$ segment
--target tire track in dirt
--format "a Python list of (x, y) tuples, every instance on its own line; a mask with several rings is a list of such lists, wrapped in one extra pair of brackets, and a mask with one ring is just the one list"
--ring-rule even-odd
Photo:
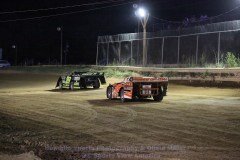
[[(178, 107), (172, 108), (172, 104), (170, 108), (170, 106), (169, 104), (163, 108), (152, 104), (152, 105), (148, 107), (154, 109), (158, 111), (164, 112), (164, 113), (166, 116), (167, 111), (170, 115), (174, 115), (175, 118), (182, 119), (186, 119), (197, 120), (202, 119), (200, 120), (205, 120), (209, 123), (214, 122), (217, 120), (219, 121), (219, 118), (217, 117), (219, 114), (220, 113), (215, 113), (215, 115), (207, 113), (205, 114), (204, 115), (201, 110), (201, 114), (199, 113), (197, 114), (196, 110), (197, 106), (194, 106), (196, 107), (192, 109), (194, 110), (190, 110), (189, 111), (189, 106), (185, 107), (188, 108), (188, 109), (181, 108), (183, 107)], [(236, 115), (238, 114), (234, 111), (231, 111)], [(212, 117), (207, 116), (206, 114), (212, 115), (210, 116)], [(170, 118), (165, 116), (165, 117), (163, 118)], [(161, 116), (160, 114), (157, 116)], [(201, 106), (198, 107), (201, 108)], [(143, 106), (142, 108), (144, 108)], [(226, 115), (226, 112), (225, 113)], [(179, 114), (180, 113), (182, 114)], [(232, 114), (231, 115), (232, 117)]]
[[(119, 126), (123, 125), (134, 119), (137, 115), (137, 114), (134, 110), (127, 108), (129, 107), (124, 107), (125, 109), (119, 107), (120, 108), (116, 108), (127, 112), (128, 116), (127, 121), (124, 117), (125, 120), (121, 121), (114, 121), (114, 123), (109, 123), (108, 125), (104, 124), (105, 125), (93, 124), (95, 125), (87, 124), (88, 125), (92, 126), (88, 129), (82, 130), (81, 132), (91, 135), (94, 137), (98, 138), (98, 139), (103, 141), (107, 141), (108, 140), (98, 136), (96, 136), (96, 133), (102, 132), (103, 130), (107, 131), (116, 132), (117, 134)], [(92, 118), (91, 121), (92, 121), (97, 118), (97, 116), (99, 113), (95, 110), (92, 108), (95, 108), (91, 106), (86, 104), (85, 107), (91, 108), (96, 112), (96, 115), (93, 120)], [(82, 123), (78, 124), (74, 124), (76, 125), (71, 124), (70, 127), (77, 128), (76, 126), (78, 126)], [(100, 120), (102, 121), (105, 119), (101, 117)], [(74, 103), (68, 103), (71, 104), (76, 104)]]
[[(165, 130), (169, 131), (169, 136), (176, 137), (174, 138), (179, 139), (178, 135), (182, 135), (181, 138), (182, 139), (189, 141), (195, 142), (201, 137), (205, 139), (207, 138), (209, 140), (214, 140), (216, 142), (222, 142), (237, 146), (238, 144), (238, 143), (230, 141), (231, 140), (226, 140), (214, 137), (210, 135), (202, 134), (194, 132), (189, 131), (186, 129), (178, 129), (173, 127), (169, 127), (156, 125), (151, 123), (152, 124), (147, 123), (147, 125), (145, 122), (145, 125), (152, 126), (152, 128), (151, 129), (144, 127), (143, 128), (147, 129), (145, 130), (150, 130), (150, 132), (159, 133), (159, 131), (157, 131), (153, 130), (158, 128), (160, 131)], [(182, 138), (183, 135), (184, 133), (185, 137), (190, 137), (188, 138)], [(174, 135), (170, 134), (173, 133), (174, 133)], [(194, 137), (196, 138), (193, 138)]]
[[(135, 111), (131, 109), (129, 111), (129, 108), (127, 107), (118, 106), (122, 109), (123, 109), (123, 107), (125, 112), (125, 109), (128, 114), (129, 115), (127, 120), (121, 121), (123, 122), (119, 121), (121, 122), (116, 121), (115, 123), (109, 123), (109, 125), (103, 125), (103, 128), (112, 128), (114, 130), (117, 128), (119, 128), (119, 125), (116, 124), (118, 124), (122, 125), (129, 122), (130, 121), (134, 119), (133, 117), (136, 117), (137, 113), (136, 115), (137, 111), (136, 113)], [(60, 103), (60, 104), (64, 102), (66, 106), (67, 105), (72, 105), (77, 106), (75, 105), (79, 106), (78, 105), (77, 103), (67, 102), (67, 103), (65, 101), (54, 103), (56, 104)], [(72, 127), (80, 126), (79, 125), (79, 123), (78, 123), (74, 125), (69, 125)], [(90, 121), (96, 118), (98, 116), (95, 114), (95, 117), (92, 119)], [(45, 114), (40, 112), (39, 112), (35, 112), (39, 114)], [(46, 98), (44, 98), (40, 101), (44, 102), (44, 99)], [(83, 119), (86, 121), (88, 121), (88, 117), (87, 119)], [(86, 107), (84, 108), (90, 108), (88, 107), (84, 106)], [(33, 112), (32, 110), (29, 111)], [(36, 100), (39, 101), (39, 100), (40, 99)], [(95, 111), (96, 114), (97, 112)], [(53, 115), (48, 115), (51, 116)], [(118, 107), (117, 105), (116, 107)], [(58, 116), (57, 118), (59, 118)], [(164, 118), (166, 118), (165, 116)], [(129, 114), (130, 113), (132, 114)]]
[[(33, 117), (37, 117), (41, 116), (42, 117), (38, 119), (41, 121), (43, 120), (41, 119), (49, 119), (50, 116), (51, 118), (51, 122), (56, 122), (53, 124), (60, 123), (68, 123), (68, 128), (72, 128), (76, 127), (77, 128), (83, 124), (87, 123), (86, 122), (94, 120), (97, 116), (97, 112), (92, 109), (88, 107), (84, 107), (76, 103), (72, 103), (68, 102), (67, 105), (72, 105), (78, 107), (80, 106), (82, 112), (83, 110), (85, 111), (83, 115), (82, 113), (81, 120), (76, 123), (75, 119), (69, 118), (67, 118), (63, 116), (58, 116), (55, 114), (50, 114), (46, 112), (48, 111), (50, 106), (48, 101), (47, 103), (45, 98), (40, 98), (36, 100), (33, 101), (35, 101), (31, 108), (35, 108), (40, 105), (40, 106), (44, 103), (49, 105), (44, 105), (48, 107), (48, 110), (47, 108), (45, 113), (44, 111), (38, 111), (31, 109), (19, 109), (22, 107), (11, 107), (14, 111), (12, 111), (14, 114), (16, 108), (18, 111), (18, 113), (35, 120), (37, 119)], [(19, 97), (14, 99), (16, 101), (20, 100), (23, 102), (21, 105), (25, 106), (24, 105), (24, 100), (27, 104), (28, 102), (28, 98)], [(59, 107), (62, 102), (55, 102), (50, 104), (54, 106), (51, 108), (56, 108), (56, 105), (59, 109)], [(11, 98), (7, 101), (11, 102), (14, 100)], [(66, 104), (65, 102), (64, 107)]]
[[(59, 124), (64, 123), (66, 128), (74, 129), (75, 130), (81, 126), (92, 126), (92, 128), (95, 128), (96, 126), (86, 123), (95, 119), (96, 119), (97, 115), (97, 112), (84, 104), (85, 105), (81, 105), (78, 103), (69, 102), (66, 104), (66, 100), (62, 100), (57, 102), (55, 101), (54, 103), (50, 102), (53, 107), (51, 108), (56, 108), (56, 105), (59, 109), (59, 106), (63, 103), (64, 103), (63, 108), (65, 108), (65, 105), (73, 105), (76, 108), (81, 108), (81, 113), (84, 109), (84, 114), (78, 115), (82, 118), (79, 120), (78, 120), (70, 118), (65, 118), (64, 121), (63, 121), (54, 115), (49, 114), (47, 115), (53, 117), (58, 118), (58, 119), (52, 120), (51, 119), (52, 123), (54, 121), (56, 122), (51, 124), (61, 123)], [(46, 112), (38, 112), (34, 110), (27, 109), (21, 112), (21, 114), (25, 114), (22, 116), (25, 117), (25, 116), (35, 120), (32, 115), (33, 115), (33, 113), (38, 114), (38, 116), (36, 115), (38, 118), (40, 114), (44, 118), (39, 118), (39, 121), (43, 121), (40, 119), (44, 119), (46, 115)], [(39, 96), (37, 100), (33, 100), (35, 101), (33, 106), (30, 108), (35, 108), (40, 105), (40, 106), (45, 103), (45, 106), (50, 107), (49, 104), (50, 103), (46, 101), (45, 97), (40, 98)], [(24, 103), (28, 104), (28, 98), (27, 98), (20, 96), (19, 97), (15, 97), (14, 101), (21, 101), (24, 105)], [(9, 99), (8, 101), (10, 102), (14, 99), (8, 97)], [(46, 109), (47, 112), (50, 109)], [(27, 113), (30, 111), (31, 113)], [(82, 131), (85, 129), (81, 129)], [(18, 107), (15, 108), (18, 109)], [(67, 125), (65, 124), (66, 122), (67, 124)], [(14, 110), (13, 113), (15, 112)], [(51, 129), (50, 132), (52, 131)]]
[[(102, 125), (104, 128), (109, 128), (116, 129), (122, 127), (127, 123), (128, 123), (134, 120), (137, 116), (137, 112), (132, 109), (128, 107), (118, 106), (114, 106), (114, 108), (110, 108), (116, 112), (123, 112), (127, 114), (126, 116), (122, 117), (121, 118), (112, 116), (112, 118), (111, 119), (107, 118), (107, 119), (103, 117), (105, 117), (109, 116), (109, 113), (103, 114), (105, 113), (98, 114), (101, 116), (103, 116), (98, 118), (101, 120), (106, 122), (104, 123), (109, 122), (109, 124), (103, 124), (103, 126), (101, 123), (98, 125)], [(113, 118), (116, 121), (112, 121)]]
[[(144, 142), (155, 143), (153, 142), (161, 138), (157, 136), (170, 137), (166, 139), (184, 139), (183, 142), (194, 144), (193, 143), (198, 140), (189, 137), (199, 137), (200, 133), (188, 131), (185, 128), (197, 125), (197, 128), (201, 130), (208, 130), (211, 125), (205, 125), (206, 123), (214, 121), (219, 113), (213, 115), (210, 113), (211, 116), (204, 115), (205, 111), (198, 114), (194, 111), (189, 111), (183, 107), (177, 108), (177, 102), (184, 105), (192, 105), (184, 102), (191, 98), (195, 99), (200, 97), (198, 96), (191, 96), (187, 98), (180, 100), (179, 101), (175, 94), (174, 97), (163, 101), (163, 103), (128, 103), (111, 106), (107, 109), (106, 114), (102, 114), (101, 109), (103, 107), (89, 103), (88, 100), (91, 99), (92, 91), (80, 92), (66, 92), (61, 93), (57, 92), (40, 91), (36, 91), (36, 93), (24, 92), (20, 94), (5, 95), (5, 97), (9, 97), (7, 101), (4, 102), (7, 109), (7, 103), (12, 104), (28, 105), (30, 100), (33, 105), (22, 109), (27, 113), (29, 109), (29, 117), (33, 118), (40, 115), (39, 121), (43, 121), (45, 117), (44, 114), (50, 114), (45, 116), (47, 117), (53, 115), (52, 119), (56, 119), (57, 126), (63, 126), (63, 128), (70, 129), (66, 132), (80, 132), (89, 134), (107, 142), (109, 141), (109, 137), (101, 134), (111, 132), (109, 136), (112, 137), (123, 137), (126, 142), (126, 137), (134, 138), (138, 142)], [(138, 127), (142, 129), (139, 135), (136, 131), (128, 133), (123, 129), (134, 129), (134, 127)], [(96, 99), (102, 98), (103, 90), (98, 91), (94, 91)], [(149, 118), (140, 112), (137, 111), (139, 107), (145, 108), (143, 112), (149, 113)], [(76, 113), (76, 115), (71, 117), (63, 112), (71, 109), (71, 113)], [(216, 128), (212, 127), (211, 130), (219, 130), (222, 132), (216, 132), (220, 135), (224, 130), (220, 128)], [(17, 106), (11, 110), (13, 113), (20, 112)], [(180, 125), (184, 127), (184, 129), (175, 128), (176, 122)], [(185, 122), (172, 119), (174, 116), (178, 119), (184, 118)], [(207, 139), (210, 135), (203, 134), (202, 139)], [(165, 125), (158, 128), (160, 122), (165, 123)], [(200, 123), (196, 120), (198, 119), (205, 120)], [(238, 132), (225, 131), (229, 134)], [(112, 112), (116, 112), (116, 117), (111, 113)], [(56, 130), (49, 130), (49, 132), (56, 132)], [(200, 140), (199, 144), (203, 145), (204, 143)], [(139, 126), (136, 122), (142, 122)], [(66, 119), (60, 119), (60, 117), (64, 117)], [(172, 114), (169, 118), (168, 113)], [(169, 130), (169, 133), (163, 130)], [(4, 95), (0, 95), (1, 99)], [(181, 134), (185, 135), (181, 138)], [(34, 112), (36, 107), (37, 112)], [(144, 121), (147, 123), (143, 125)], [(196, 104), (192, 104), (196, 107)], [(179, 133), (180, 137), (177, 137)], [(132, 125), (132, 120), (134, 124)]]
[[(189, 113), (187, 113), (181, 116), (179, 114), (180, 112), (174, 112), (175, 114), (173, 115), (170, 110), (166, 110), (171, 113), (171, 115), (165, 117), (166, 113), (162, 114), (154, 115), (151, 116), (158, 118), (156, 119), (161, 119), (163, 124), (166, 123), (174, 125), (175, 123), (175, 119), (179, 119), (178, 124), (185, 127), (185, 129), (191, 127), (193, 128), (197, 126), (197, 128), (204, 130), (208, 130), (211, 131), (216, 132), (219, 134), (230, 134), (239, 136), (240, 134), (239, 132), (233, 131), (229, 131), (224, 129), (220, 130), (219, 128), (213, 126), (213, 124), (211, 125), (210, 126), (211, 122), (212, 122), (217, 119), (217, 115), (215, 119), (210, 119), (207, 121), (202, 122), (204, 118), (196, 116), (195, 117), (193, 113), (192, 112), (193, 116), (189, 118), (185, 116), (189, 116)], [(235, 127), (231, 127), (231, 128), (236, 130), (236, 128)], [(165, 111), (166, 109), (160, 109), (158, 110), (163, 110)], [(226, 127), (230, 128), (229, 125)], [(181, 113), (185, 113), (183, 112), (181, 112)], [(201, 121), (198, 120), (201, 119)], [(153, 123), (155, 123), (154, 120)], [(194, 117), (196, 118), (191, 118)], [(184, 118), (184, 122), (183, 120)]]
[[(50, 107), (56, 110), (60, 109), (59, 107), (68, 109), (65, 107), (67, 106), (74, 106), (70, 108), (72, 109), (76, 109), (80, 107), (81, 109), (81, 111), (85, 111), (85, 113), (84, 115), (89, 115), (87, 114), (85, 114), (90, 112), (90, 115), (94, 115), (93, 116), (89, 116), (90, 118), (86, 117), (88, 118), (84, 119), (86, 121), (94, 119), (98, 116), (95, 115), (97, 114), (96, 111), (88, 107), (83, 106), (78, 103), (70, 102), (64, 101), (66, 100), (56, 101), (51, 98), (52, 101), (51, 102), (47, 101), (45, 97), (38, 97), (38, 99), (32, 99), (31, 102), (34, 102), (31, 108), (37, 109), (35, 108), (43, 105), (46, 107), (41, 108), (41, 111), (45, 111), (43, 110), (49, 111), (49, 107)], [(13, 99), (11, 98), (7, 101), (11, 102), (15, 100), (16, 101), (21, 101), (27, 103), (25, 104), (29, 103), (29, 98), (21, 97), (16, 97)], [(30, 109), (29, 109), (27, 110), (34, 111)], [(21, 104), (24, 105), (24, 104), (25, 103)]]

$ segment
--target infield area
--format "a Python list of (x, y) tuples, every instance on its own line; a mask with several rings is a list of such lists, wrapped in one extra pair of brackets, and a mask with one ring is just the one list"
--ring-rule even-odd
[[(102, 86), (99, 90), (88, 89), (71, 91), (65, 90), (62, 91), (54, 89), (58, 76), (51, 74), (43, 74), (0, 72), (0, 150), (2, 158), (7, 154), (19, 154), (33, 151), (35, 155), (43, 159), (52, 159), (57, 158), (64, 159), (235, 159), (239, 159), (240, 155), (240, 89), (227, 89), (194, 87), (169, 84), (168, 96), (160, 103), (155, 102), (151, 99), (142, 101), (121, 103), (119, 99), (111, 101), (106, 98), (106, 86)], [(106, 82), (111, 83), (122, 80), (115, 78), (108, 78)]]

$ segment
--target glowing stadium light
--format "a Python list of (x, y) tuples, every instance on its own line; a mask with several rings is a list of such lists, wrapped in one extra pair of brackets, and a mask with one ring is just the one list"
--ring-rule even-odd
[(147, 12), (144, 8), (140, 8), (136, 11), (136, 15), (141, 18), (145, 18), (146, 17), (148, 13)]

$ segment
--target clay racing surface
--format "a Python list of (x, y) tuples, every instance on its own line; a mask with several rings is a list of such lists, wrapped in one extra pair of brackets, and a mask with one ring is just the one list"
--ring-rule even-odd
[[(66, 90), (60, 91), (54, 89), (58, 76), (54, 75), (17, 73), (8, 73), (0, 72), (0, 155), (1, 159), (10, 159), (9, 156), (22, 154), (20, 156), (27, 155), (24, 159), (36, 159), (36, 156), (42, 159), (52, 159), (56, 158), (65, 159), (238, 159), (240, 156), (240, 89), (224, 89), (212, 88), (192, 87), (170, 84), (168, 95), (161, 103), (157, 103), (149, 99), (141, 101), (121, 103), (120, 100), (107, 101), (105, 94), (106, 86), (102, 86), (99, 90), (90, 89), (70, 91)], [(107, 79), (108, 83), (119, 81), (119, 79)]]

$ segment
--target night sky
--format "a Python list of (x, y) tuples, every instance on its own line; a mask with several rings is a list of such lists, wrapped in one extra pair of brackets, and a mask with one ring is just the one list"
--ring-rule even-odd
[[(136, 4), (140, 1), (123, 0), (113, 1), (79, 0), (25, 0), (1, 0), (0, 5), (0, 48), (3, 48), (3, 57), (13, 63), (15, 52), (11, 45), (16, 45), (18, 50), (18, 62), (19, 64), (32, 60), (36, 64), (40, 63), (43, 64), (53, 63), (59, 61), (60, 49), (60, 33), (55, 29), (59, 26), (63, 26), (63, 49), (68, 43), (69, 49), (67, 60), (68, 64), (95, 64), (97, 36), (124, 33), (129, 33), (136, 32), (138, 27), (138, 20), (135, 15), (133, 5), (135, 2)], [(163, 19), (170, 21), (182, 21), (186, 17), (199, 17), (206, 14), (208, 17), (215, 16), (228, 11), (239, 5), (240, 5), (240, 0), (154, 0), (142, 0), (141, 5), (145, 6), (150, 12), (150, 17), (148, 25), (148, 32), (161, 30), (160, 26), (172, 24), (170, 22), (158, 20)], [(108, 2), (108, 3), (56, 9), (57, 10), (42, 10), (35, 12), (27, 12), (7, 13), (5, 12), (42, 9), (78, 5), (89, 3), (99, 3)], [(46, 16), (58, 14), (68, 13), (70, 12), (77, 12), (77, 13), (51, 17), (16, 21), (16, 19), (22, 19)], [(227, 15), (231, 18), (231, 14), (238, 14), (234, 11)], [(228, 20), (226, 17), (221, 20)], [(83, 11), (84, 9), (86, 12), (78, 12)], [(96, 10), (96, 8), (103, 8)]]

